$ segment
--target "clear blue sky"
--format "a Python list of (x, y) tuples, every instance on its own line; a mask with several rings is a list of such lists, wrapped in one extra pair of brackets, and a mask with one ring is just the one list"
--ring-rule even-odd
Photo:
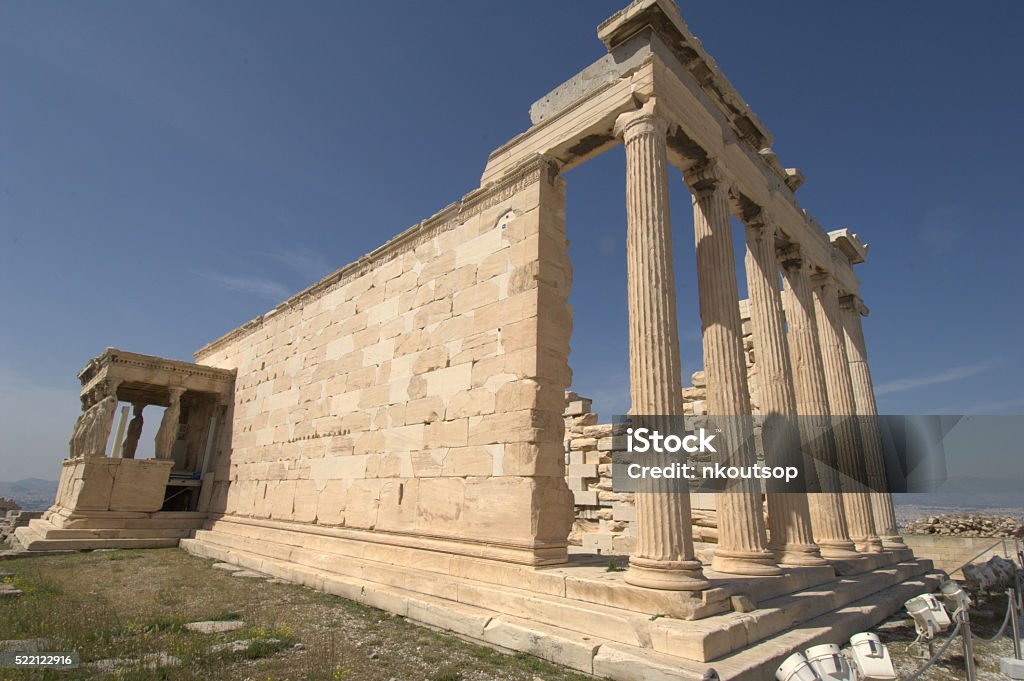
[[(107, 345), (186, 360), (200, 347), (475, 188), (489, 152), (529, 126), (528, 105), (605, 53), (594, 29), (626, 0), (522, 0), (515, 2), (2, 2), (0, 10), (0, 479), (55, 478), (78, 407), (76, 372)], [(774, 147), (784, 165), (801, 167), (808, 179), (798, 198), (829, 229), (849, 227), (871, 245), (870, 262), (858, 268), (871, 314), (865, 325), (881, 409), (888, 413), (1021, 413), (1024, 409), (1020, 261), (1024, 93), (1018, 82), (1024, 66), (1017, 33), (1024, 20), (1020, 2), (685, 2), (682, 14), (775, 137)], [(575, 270), (573, 355), (576, 386), (605, 415), (627, 409), (623, 153), (620, 148), (569, 174), (568, 227)], [(687, 194), (674, 172), (672, 196), (685, 372), (700, 367), (691, 217)]]

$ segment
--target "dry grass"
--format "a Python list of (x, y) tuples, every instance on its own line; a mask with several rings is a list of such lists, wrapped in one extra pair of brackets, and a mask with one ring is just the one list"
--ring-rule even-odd
[[(78, 651), (84, 663), (110, 659), (125, 660), (108, 673), (86, 664), (74, 671), (1, 672), (0, 678), (53, 679), (208, 680), (212, 679), (370, 681), (532, 681), (536, 676), (548, 681), (582, 681), (585, 677), (523, 654), (508, 655), (424, 628), (381, 611), (299, 586), (232, 577), (229, 572), (210, 568), (213, 561), (197, 558), (177, 549), (99, 552), (10, 559), (0, 562), (2, 570), (15, 574), (9, 579), (26, 593), (20, 598), (0, 602), (0, 639), (48, 638), (48, 652)], [(185, 622), (241, 618), (247, 626), (230, 634), (204, 635), (184, 630)], [(179, 665), (157, 669), (144, 669), (146, 658), (161, 653), (178, 657)], [(255, 641), (243, 651), (215, 653), (210, 647), (220, 643), (245, 639)]]
[[(588, 678), (524, 654), (508, 655), (415, 625), (402, 618), (299, 586), (232, 577), (230, 573), (209, 567), (213, 561), (197, 558), (177, 549), (80, 553), (2, 560), (0, 570), (14, 574), (7, 579), (26, 592), (21, 598), (0, 601), (0, 639), (46, 638), (51, 642), (47, 652), (78, 651), (84, 663), (113, 658), (124, 660), (115, 670), (105, 673), (88, 664), (74, 671), (0, 671), (0, 681), (11, 679), (228, 680), (437, 681), (581, 681)], [(927, 651), (924, 646), (911, 646), (915, 633), (904, 612), (895, 614), (879, 631), (902, 674), (917, 669)], [(991, 644), (975, 643), (981, 680), (1004, 679), (998, 673), (998, 656), (1011, 654), (1011, 642), (1006, 638)], [(983, 599), (976, 609), (991, 614), (972, 617), (975, 633), (986, 638), (994, 634), (1006, 610), (1005, 595)], [(926, 681), (951, 681), (965, 678), (960, 642), (955, 642), (940, 663), (921, 678)], [(183, 629), (187, 621), (241, 619), (247, 626), (229, 634), (201, 635)], [(144, 660), (161, 652), (177, 657), (179, 665), (158, 669), (144, 669)], [(240, 652), (213, 652), (215, 644), (246, 639), (254, 642)]]

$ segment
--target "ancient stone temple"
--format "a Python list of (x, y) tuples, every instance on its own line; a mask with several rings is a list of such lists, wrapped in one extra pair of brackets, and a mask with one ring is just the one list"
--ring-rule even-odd
[[(54, 508), (17, 537), (29, 548), (166, 538), (158, 532), (178, 532), (185, 549), (334, 593), (503, 648), (526, 651), (589, 673), (619, 679), (700, 679), (712, 662), (723, 679), (763, 680), (789, 652), (867, 629), (936, 582), (927, 561), (916, 560), (897, 535), (890, 496), (864, 485), (884, 474), (877, 431), (850, 416), (876, 413), (855, 266), (866, 252), (853, 234), (825, 231), (796, 201), (803, 175), (776, 159), (771, 136), (690, 31), (671, 0), (637, 0), (597, 28), (608, 53), (534, 104), (530, 128), (491, 153), (477, 189), (252, 321), (196, 351), (193, 365), (109, 349), (82, 372), (83, 404)], [(722, 415), (770, 414), (842, 417), (811, 436), (814, 459), (834, 462), (835, 477), (816, 494), (765, 494), (753, 481), (738, 481), (714, 499), (714, 546), (703, 505), (682, 489), (642, 495), (621, 508), (633, 541), (581, 553), (568, 547), (578, 504), (599, 500), (596, 490), (568, 488), (588, 456), (565, 458), (565, 420), (572, 319), (567, 302), (573, 274), (565, 235), (565, 172), (620, 144), (625, 147), (631, 412), (680, 416), (686, 411), (675, 310), (677, 286), (697, 286), (703, 327), (703, 410)], [(668, 182), (684, 182), (692, 196), (698, 281), (674, 280)], [(131, 459), (140, 429), (133, 421), (107, 445), (119, 403), (142, 419), (147, 404), (165, 407), (154, 460)], [(757, 357), (757, 375), (749, 378), (731, 227), (733, 217), (745, 226), (750, 344)], [(749, 463), (759, 454), (750, 446), (735, 455)]]

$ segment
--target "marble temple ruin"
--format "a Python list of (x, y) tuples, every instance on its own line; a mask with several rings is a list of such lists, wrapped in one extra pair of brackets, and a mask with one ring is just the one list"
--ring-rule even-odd
[[(686, 26), (673, 0), (636, 0), (597, 28), (608, 53), (532, 105), (530, 127), (489, 155), (479, 188), (260, 316), (196, 351), (193, 364), (108, 348), (81, 371), (83, 412), (74, 429), (54, 506), (13, 538), (25, 550), (173, 546), (357, 600), (501, 648), (524, 651), (594, 675), (619, 679), (699, 679), (712, 661), (723, 679), (762, 680), (791, 652), (869, 628), (938, 581), (929, 562), (915, 558), (898, 535), (877, 432), (871, 420), (844, 417), (876, 415), (855, 266), (866, 258), (866, 247), (848, 230), (825, 231), (795, 199), (804, 175), (779, 163), (768, 131)], [(736, 480), (720, 495), (695, 495), (667, 486), (661, 493), (618, 496), (600, 483), (610, 432), (570, 393), (571, 265), (566, 238), (564, 172), (622, 144), (625, 150), (631, 414), (682, 415), (695, 409), (718, 415), (839, 416), (803, 439), (813, 459), (833, 464), (820, 493), (764, 493), (755, 480)], [(668, 183), (682, 181), (692, 196), (698, 281), (674, 280)], [(704, 367), (699, 384), (684, 391), (676, 310), (676, 286), (698, 286)], [(153, 460), (134, 458), (147, 406), (164, 407)], [(623, 541), (585, 539), (570, 550), (570, 531), (582, 521), (617, 523)], [(748, 301), (740, 305), (730, 219), (745, 228)], [(802, 440), (774, 433), (766, 459)], [(752, 445), (736, 452), (737, 461), (750, 464), (760, 455)]]

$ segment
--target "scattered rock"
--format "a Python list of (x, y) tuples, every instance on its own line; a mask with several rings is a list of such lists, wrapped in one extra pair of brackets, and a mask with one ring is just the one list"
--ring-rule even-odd
[(238, 620), (223, 620), (219, 621), (204, 621), (189, 623), (185, 624), (185, 628), (190, 631), (205, 634), (225, 633), (237, 630), (246, 627), (245, 622)]
[(215, 569), (230, 571), (237, 571), (240, 567), (229, 563), (219, 562), (214, 564), (211, 566)]
[(240, 578), (244, 578), (259, 579), (268, 578), (269, 576), (265, 574), (250, 570), (242, 570), (233, 573), (232, 576)]
[(904, 533), (910, 535), (929, 535), (998, 538), (1024, 538), (1024, 522), (1019, 518), (1007, 515), (963, 514), (952, 514), (930, 516), (913, 521), (906, 526)]
[(121, 668), (141, 667), (149, 670), (153, 670), (165, 667), (172, 667), (177, 666), (181, 663), (179, 659), (165, 652), (147, 655), (140, 659), (120, 658), (98, 660), (90, 664), (103, 672), (114, 672)]
[(379, 658), (379, 654), (375, 651), (371, 651), (367, 656), (369, 660), (375, 660)]
[(259, 642), (263, 642), (267, 644), (275, 644), (280, 643), (280, 639), (266, 638), (260, 638), (256, 639), (246, 639), (214, 645), (209, 650), (215, 654), (227, 651), (234, 653), (241, 653), (246, 651), (253, 644)]
[(210, 651), (215, 654), (227, 651), (234, 653), (242, 652), (248, 649), (249, 645), (254, 641), (251, 639), (244, 639), (242, 640), (224, 643), (211, 646)]
[(10, 640), (0, 640), (0, 652), (10, 652), (31, 653), (35, 652), (46, 651), (50, 644), (49, 639), (39, 638), (32, 639)]
[(988, 591), (1000, 591), (1015, 584), (1017, 570), (1016, 563), (998, 556), (994, 556), (982, 564), (968, 564), (962, 569), (969, 591), (976, 592), (981, 590)]
[(23, 594), (22, 590), (15, 588), (9, 584), (0, 582), (0, 598), (12, 598), (19, 597)]
[(301, 643), (296, 643), (293, 645), (293, 649), (296, 650), (305, 650), (305, 646), (304, 644), (300, 642)]

